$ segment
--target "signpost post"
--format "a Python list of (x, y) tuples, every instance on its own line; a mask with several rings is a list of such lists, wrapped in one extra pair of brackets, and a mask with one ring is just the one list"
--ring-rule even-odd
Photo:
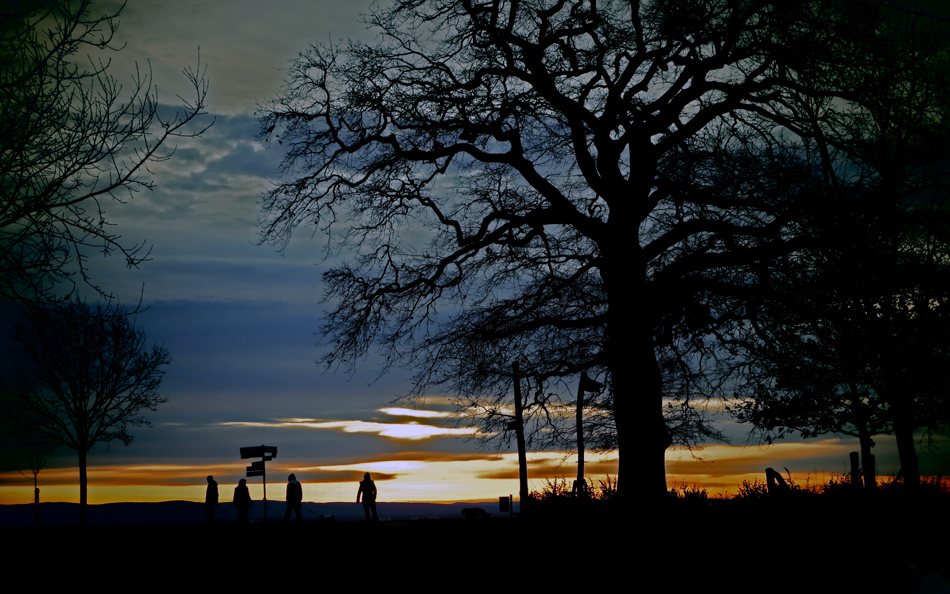
[(260, 461), (252, 462), (251, 466), (246, 467), (246, 477), (250, 477), (261, 476), (263, 481), (263, 492), (265, 525), (268, 521), (266, 491), (266, 479), (265, 462), (271, 460), (277, 456), (277, 446), (258, 446), (244, 447), (240, 448), (241, 459), (254, 458), (261, 457)]

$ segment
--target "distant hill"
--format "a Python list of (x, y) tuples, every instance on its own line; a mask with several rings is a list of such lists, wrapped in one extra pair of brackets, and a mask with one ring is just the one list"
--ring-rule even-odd
[[(171, 501), (154, 503), (120, 503), (88, 505), (88, 524), (105, 526), (114, 525), (148, 525), (203, 524), (207, 522), (202, 503), (185, 501)], [(392, 521), (438, 519), (462, 519), (461, 509), (479, 507), (494, 515), (500, 515), (497, 501), (484, 502), (438, 503), (377, 503), (380, 521)], [(364, 521), (363, 507), (355, 503), (303, 503), (304, 522), (320, 522), (322, 515), (326, 519), (332, 516), (335, 521)], [(78, 520), (78, 503), (40, 503), (41, 526), (74, 526)], [(0, 527), (21, 527), (34, 525), (34, 504), (0, 505)], [(219, 505), (216, 510), (217, 521), (223, 523), (236, 523), (236, 509), (228, 502)], [(268, 502), (268, 518), (270, 522), (282, 521), (286, 504), (279, 502)], [(250, 523), (264, 522), (264, 502), (256, 501), (249, 515)]]

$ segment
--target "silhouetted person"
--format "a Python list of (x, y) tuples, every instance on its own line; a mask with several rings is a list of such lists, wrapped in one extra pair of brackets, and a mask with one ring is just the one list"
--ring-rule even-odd
[(284, 518), (284, 522), (288, 522), (292, 511), (296, 514), (296, 518), (298, 522), (302, 521), (301, 506), (302, 508), (302, 486), (296, 479), (295, 474), (291, 473), (288, 478), (286, 494), (286, 508)]
[(245, 479), (240, 479), (239, 483), (234, 492), (233, 505), (237, 509), (238, 521), (239, 524), (248, 524), (248, 511), (253, 505)]
[(206, 492), (206, 498), (204, 503), (205, 511), (210, 523), (215, 524), (215, 508), (218, 504), (218, 490), (217, 483), (210, 474), (207, 478), (208, 486)]
[(360, 503), (361, 495), (366, 521), (370, 521), (370, 510), (372, 510), (373, 521), (378, 521), (378, 517), (376, 507), (376, 502), (377, 490), (374, 483), (371, 479), (368, 472), (364, 474), (364, 480), (360, 482), (360, 486), (358, 492), (356, 502)]

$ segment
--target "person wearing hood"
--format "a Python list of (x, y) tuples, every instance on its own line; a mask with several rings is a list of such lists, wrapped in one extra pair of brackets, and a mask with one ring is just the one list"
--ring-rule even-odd
[(286, 508), (284, 518), (284, 522), (288, 522), (293, 511), (296, 515), (296, 521), (302, 522), (302, 515), (301, 511), (302, 503), (302, 486), (296, 479), (295, 474), (291, 473), (288, 478), (286, 494)]
[(234, 493), (233, 504), (237, 511), (239, 524), (248, 524), (248, 514), (249, 508), (253, 507), (253, 502), (250, 496), (248, 488), (245, 479), (240, 479), (238, 486), (235, 487)]
[(205, 511), (210, 523), (214, 524), (216, 523), (215, 514), (215, 508), (218, 504), (218, 487), (217, 483), (210, 474), (207, 478), (208, 485), (206, 491), (206, 498), (204, 504)]

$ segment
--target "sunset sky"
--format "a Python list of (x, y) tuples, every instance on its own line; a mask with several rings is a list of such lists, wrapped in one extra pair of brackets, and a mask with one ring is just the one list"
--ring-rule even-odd
[[(333, 263), (322, 261), (322, 238), (300, 229), (284, 255), (257, 243), (258, 196), (277, 179), (282, 147), (257, 141), (256, 105), (277, 94), (290, 60), (311, 43), (373, 37), (359, 20), (369, 1), (131, 0), (122, 13), (116, 41), (126, 48), (112, 55), (111, 74), (126, 82), (135, 67), (151, 69), (163, 104), (174, 106), (176, 95), (189, 93), (182, 68), (197, 66), (198, 54), (210, 84), (207, 121), (216, 123), (199, 139), (180, 142), (173, 159), (150, 166), (156, 189), (138, 193), (127, 204), (107, 204), (105, 215), (127, 242), (152, 245), (152, 260), (136, 270), (127, 270), (119, 260), (89, 255), (94, 279), (124, 304), (148, 307), (136, 320), (152, 342), (163, 344), (173, 356), (161, 389), (169, 401), (147, 415), (155, 426), (136, 430), (133, 445), (96, 446), (90, 456), (89, 503), (204, 498), (205, 476), (214, 475), (225, 499), (250, 462), (239, 459), (239, 447), (265, 444), (278, 447), (278, 457), (268, 464), (268, 498), (283, 499), (287, 474), (293, 471), (304, 484), (305, 501), (355, 501), (358, 479), (367, 471), (377, 480), (380, 501), (446, 501), (487, 500), (518, 492), (517, 459), (513, 449), (483, 448), (477, 429), (457, 420), (450, 395), (436, 394), (412, 407), (393, 400), (409, 391), (409, 371), (396, 370), (378, 377), (379, 363), (371, 357), (359, 364), (355, 374), (325, 373), (315, 363), (322, 351), (316, 346), (323, 308), (321, 275)], [(847, 471), (848, 452), (858, 449), (856, 440), (822, 439), (760, 447), (748, 441), (748, 430), (721, 417), (720, 426), (731, 438), (731, 445), (716, 445), (695, 453), (672, 451), (668, 456), (669, 486), (697, 485), (713, 492), (736, 489), (743, 479), (764, 478), (764, 467), (787, 468), (797, 480), (818, 480)], [(79, 501), (75, 452), (60, 449), (39, 476), (44, 501)], [(548, 477), (574, 477), (574, 457), (560, 451), (531, 454), (530, 473), (538, 489)], [(0, 504), (32, 502), (32, 479), (12, 470), (0, 473)], [(894, 474), (899, 466), (891, 437), (876, 438), (879, 474)], [(588, 475), (597, 478), (616, 473), (616, 455), (588, 455)], [(950, 474), (946, 449), (920, 458), (923, 474)], [(94, 12), (114, 11), (120, 5), (112, 1), (94, 4)], [(248, 479), (254, 499), (261, 497), (260, 478)], [(9, 314), (2, 320), (5, 333), (15, 320)]]

